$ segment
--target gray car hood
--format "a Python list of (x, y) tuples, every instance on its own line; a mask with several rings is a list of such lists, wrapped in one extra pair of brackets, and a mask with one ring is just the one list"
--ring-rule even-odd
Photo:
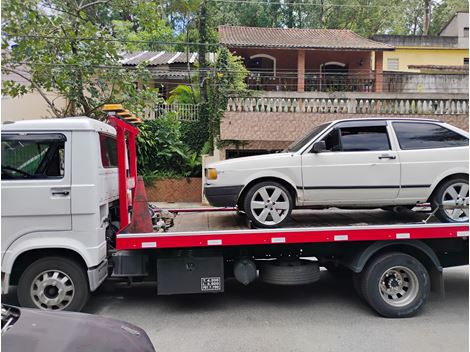
[(2, 336), (1, 343), (2, 351), (9, 352), (85, 352), (89, 351), (96, 352), (106, 351), (127, 352), (151, 352), (155, 351), (145, 331), (131, 324), (117, 320), (89, 314), (66, 312), (49, 312), (33, 309), (19, 308), (21, 313), (19, 318)]

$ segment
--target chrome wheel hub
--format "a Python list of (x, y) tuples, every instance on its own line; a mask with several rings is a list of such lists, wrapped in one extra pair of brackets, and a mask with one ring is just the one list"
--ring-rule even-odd
[[(451, 185), (444, 191), (441, 203), (444, 207), (444, 210), (446, 214), (451, 220), (459, 222), (465, 222), (469, 220), (469, 211), (468, 207), (469, 203), (469, 189), (468, 184), (460, 182)], [(451, 206), (462, 207), (462, 208), (451, 209)]]
[(47, 270), (37, 275), (32, 284), (30, 292), (32, 300), (37, 307), (44, 310), (63, 310), (71, 303), (75, 292), (73, 283), (70, 277), (63, 272), (58, 270)]
[(250, 205), (252, 213), (256, 220), (267, 225), (274, 225), (280, 223), (287, 216), (290, 207), (289, 200), (285, 191), (275, 186), (264, 186), (257, 190), (254, 194), (251, 200)]
[(380, 280), (379, 285), (379, 289), (382, 299), (388, 304), (395, 307), (400, 307), (405, 306), (410, 303), (416, 298), (419, 289), (419, 285), (417, 277), (415, 273), (406, 267), (396, 266), (385, 271)]

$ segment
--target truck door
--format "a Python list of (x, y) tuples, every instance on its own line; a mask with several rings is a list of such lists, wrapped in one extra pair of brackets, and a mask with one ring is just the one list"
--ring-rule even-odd
[(27, 233), (71, 230), (71, 151), (71, 132), (51, 133), (27, 133), (3, 132), (1, 143), (1, 157), (2, 233), (2, 250), (6, 249), (15, 239)]

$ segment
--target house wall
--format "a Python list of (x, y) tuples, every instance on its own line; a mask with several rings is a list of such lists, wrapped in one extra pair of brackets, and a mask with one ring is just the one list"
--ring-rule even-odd
[(419, 69), (409, 69), (407, 65), (434, 65), (457, 66), (464, 66), (464, 59), (469, 57), (468, 49), (456, 49), (438, 48), (430, 49), (411, 47), (407, 48), (401, 47), (396, 49), (393, 51), (384, 51), (384, 70), (391, 71), (388, 67), (388, 59), (398, 58), (399, 62), (399, 68), (394, 71), (407, 72), (419, 72)]
[[(54, 117), (50, 110), (48, 105), (39, 93), (33, 92), (24, 95), (20, 97), (13, 98), (8, 96), (2, 96), (1, 103), (1, 121), (15, 121), (50, 117)], [(65, 108), (67, 102), (62, 98), (58, 98), (57, 95), (48, 93), (48, 98), (55, 101), (54, 102), (59, 109)]]
[(465, 37), (464, 33), (464, 29), (469, 27), (469, 12), (458, 12), (453, 18), (439, 34), (441, 36), (459, 36), (459, 46), (461, 47), (468, 48), (468, 37)]

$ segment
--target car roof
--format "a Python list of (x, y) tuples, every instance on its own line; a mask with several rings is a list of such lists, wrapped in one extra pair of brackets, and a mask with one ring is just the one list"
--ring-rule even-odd
[(111, 126), (103, 122), (83, 116), (81, 117), (53, 118), (49, 119), (25, 120), (20, 121), (8, 122), (3, 123), (1, 127), (2, 131), (9, 131), (13, 132), (30, 131), (93, 131), (102, 132), (114, 135), (116, 135), (116, 130)]
[(344, 119), (334, 120), (330, 122), (332, 123), (347, 122), (357, 122), (378, 121), (400, 121), (421, 122), (425, 122), (444, 123), (443, 121), (435, 119), (425, 118), (420, 118), (398, 117), (376, 117), (371, 118), (367, 117), (368, 118), (358, 118)]

